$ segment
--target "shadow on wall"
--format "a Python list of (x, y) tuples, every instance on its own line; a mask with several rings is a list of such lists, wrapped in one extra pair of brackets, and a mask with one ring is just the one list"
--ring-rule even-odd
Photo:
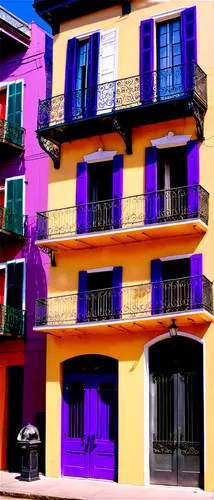
[(28, 338), (31, 333), (34, 325), (35, 313), (35, 302), (36, 298), (43, 297), (47, 297), (47, 275), (49, 264), (49, 259), (48, 255), (44, 254), (35, 244), (36, 236), (36, 217), (29, 217), (27, 223), (27, 240), (26, 244), (23, 249), (22, 253), (22, 257), (26, 259), (26, 299), (27, 321), (27, 326)]
[[(10, 77), (12, 81), (11, 75), (13, 75), (24, 63), (24, 58), (26, 57), (28, 50), (28, 48), (27, 48), (23, 50), (17, 51), (17, 44), (15, 44), (12, 48), (10, 45), (8, 52), (9, 52), (9, 56), (8, 58), (8, 53), (6, 53), (6, 46), (4, 52), (5, 57), (1, 61), (1, 81), (5, 81)], [(3, 53), (3, 48), (2, 51)]]

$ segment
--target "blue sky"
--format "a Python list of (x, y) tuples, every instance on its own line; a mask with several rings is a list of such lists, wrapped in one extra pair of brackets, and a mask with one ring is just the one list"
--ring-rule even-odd
[(43, 21), (36, 13), (34, 8), (32, 6), (33, 0), (0, 0), (0, 5), (1, 5), (9, 11), (13, 13), (24, 21), (28, 23), (32, 21), (34, 21), (47, 31), (51, 33), (51, 30), (48, 24)]

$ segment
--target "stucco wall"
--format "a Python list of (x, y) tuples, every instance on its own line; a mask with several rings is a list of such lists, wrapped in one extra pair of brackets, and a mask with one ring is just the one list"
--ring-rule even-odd
[[(150, 280), (150, 260), (158, 257), (184, 254), (203, 253), (203, 273), (212, 281), (214, 277), (213, 258), (214, 228), (213, 221), (213, 189), (214, 185), (213, 168), (214, 161), (213, 138), (213, 41), (212, 37), (213, 9), (213, 2), (195, 1), (184, 1), (154, 2), (136, 0), (132, 1), (132, 13), (128, 16), (121, 17), (121, 6), (61, 24), (59, 35), (54, 36), (54, 67), (53, 96), (64, 92), (64, 77), (67, 40), (79, 34), (100, 28), (105, 30), (117, 27), (119, 32), (118, 78), (139, 74), (139, 27), (141, 21), (159, 13), (197, 5), (198, 63), (208, 76), (208, 109), (205, 119), (205, 140), (200, 146), (200, 184), (210, 193), (209, 208), (209, 228), (206, 235), (198, 234), (191, 236), (151, 241), (108, 248), (101, 248), (69, 252), (57, 252), (56, 257), (57, 266), (51, 269), (49, 287), (49, 296), (78, 292), (78, 272), (82, 270), (119, 265), (123, 266), (123, 285), (132, 284)], [(46, 398), (47, 408), (47, 475), (60, 476), (61, 402), (61, 387), (62, 361), (76, 355), (91, 353), (106, 354), (119, 360), (119, 481), (124, 483), (143, 484), (145, 480), (144, 445), (144, 420), (149, 417), (144, 406), (144, 344), (160, 333), (143, 331), (139, 334), (117, 334), (102, 336), (98, 334), (71, 338), (67, 340), (48, 337)], [(196, 138), (196, 125), (193, 118), (187, 118), (133, 129), (133, 155), (129, 156), (125, 155), (125, 146), (121, 138), (115, 133), (62, 144), (60, 170), (51, 169), (49, 183), (49, 209), (53, 209), (73, 206), (76, 202), (76, 163), (84, 160), (83, 156), (95, 151), (100, 147), (106, 150), (115, 150), (124, 156), (124, 168), (123, 197), (144, 193), (145, 175), (145, 148), (151, 145), (150, 140), (161, 137), (172, 131), (176, 134), (192, 134), (191, 140)], [(190, 320), (187, 332), (203, 338), (205, 347), (205, 386), (206, 392), (205, 415), (205, 435), (206, 445), (205, 468), (205, 489), (214, 490), (214, 474), (213, 389), (213, 326), (208, 324), (195, 325)], [(167, 331), (167, 325), (163, 325), (163, 333)]]

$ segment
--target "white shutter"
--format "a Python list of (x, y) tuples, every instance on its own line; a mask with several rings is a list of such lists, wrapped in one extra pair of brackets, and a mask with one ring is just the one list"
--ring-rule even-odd
[[(117, 35), (117, 29), (111, 29), (101, 34), (100, 48), (99, 71), (98, 81), (99, 85), (98, 90), (98, 106), (97, 113), (105, 113), (110, 112), (114, 105), (115, 86), (114, 82), (117, 78), (117, 54), (118, 50)], [(108, 82), (112, 82), (111, 84), (105, 85)]]

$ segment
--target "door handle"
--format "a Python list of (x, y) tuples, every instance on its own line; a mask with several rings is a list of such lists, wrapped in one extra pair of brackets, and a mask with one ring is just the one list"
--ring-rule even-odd
[(82, 445), (86, 447), (88, 447), (88, 445), (90, 441), (90, 437), (85, 434), (84, 433), (82, 440)]
[(96, 435), (94, 434), (92, 434), (91, 439), (91, 446), (90, 447), (91, 451), (93, 451), (96, 445)]

